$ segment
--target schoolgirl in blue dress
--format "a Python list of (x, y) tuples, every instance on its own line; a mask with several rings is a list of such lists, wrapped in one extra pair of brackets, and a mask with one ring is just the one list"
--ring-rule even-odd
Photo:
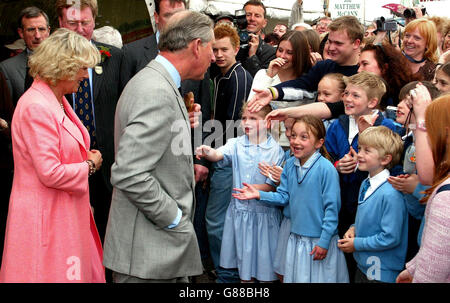
[(345, 283), (349, 281), (346, 263), (344, 255), (337, 247), (338, 235), (337, 229), (340, 204), (340, 195), (339, 178), (335, 168), (327, 158), (327, 153), (324, 145), (325, 129), (321, 120), (313, 116), (307, 115), (297, 119), (292, 129), (290, 141), (294, 156), (287, 160), (282, 172), (280, 185), (275, 192), (264, 192), (259, 190), (253, 185), (244, 183), (244, 188), (234, 188), (233, 197), (244, 200), (251, 199), (259, 199), (261, 204), (280, 205), (289, 204), (291, 223), (291, 231), (287, 246), (284, 274), (284, 283), (301, 282), (309, 282), (316, 283), (325, 282), (332, 283), (341, 282)]
[[(220, 266), (224, 268), (238, 268), (240, 279), (244, 282), (249, 282), (255, 280), (268, 282), (277, 280), (273, 267), (273, 262), (281, 218), (281, 209), (275, 205), (262, 204), (254, 200), (242, 201), (230, 197), (231, 201), (226, 213), (220, 257)], [(271, 111), (271, 107), (267, 106), (257, 113), (251, 113), (246, 109), (247, 105), (243, 104), (241, 126), (245, 134), (236, 138), (229, 139), (224, 146), (216, 149), (203, 145), (196, 149), (197, 158), (205, 157), (209, 161), (216, 162), (221, 166), (232, 166), (234, 187), (241, 187), (244, 183), (254, 184), (258, 189), (266, 191), (274, 190), (276, 184), (259, 172), (258, 163), (263, 162), (281, 165), (284, 159), (284, 152), (280, 146), (266, 130), (264, 118)]]

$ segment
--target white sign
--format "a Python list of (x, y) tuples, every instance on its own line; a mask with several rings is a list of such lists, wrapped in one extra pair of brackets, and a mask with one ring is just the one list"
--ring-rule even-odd
[(362, 24), (364, 21), (364, 8), (365, 10), (364, 0), (329, 0), (329, 10), (332, 19), (337, 18), (343, 16), (348, 16), (346, 15), (355, 16)]

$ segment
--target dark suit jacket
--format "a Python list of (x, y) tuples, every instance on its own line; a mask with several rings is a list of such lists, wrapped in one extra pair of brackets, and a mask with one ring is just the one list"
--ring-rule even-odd
[(13, 102), (14, 108), (18, 100), (22, 95), (29, 87), (25, 87), (25, 83), (27, 71), (28, 54), (26, 50), (21, 53), (13, 57), (0, 62), (0, 70), (4, 76), (9, 90), (10, 96)]
[[(155, 34), (130, 43), (123, 46), (124, 57), (121, 70), (121, 77), (122, 89), (126, 85), (129, 80), (138, 72), (143, 69), (146, 65), (158, 55), (158, 48)], [(211, 118), (211, 105), (210, 82), (209, 72), (207, 72), (203, 80), (199, 81), (191, 80), (184, 80), (181, 84), (181, 91), (183, 95), (191, 91), (194, 93), (194, 98), (195, 102), (201, 105), (202, 117), (202, 125)], [(195, 159), (194, 162), (208, 167), (208, 161)], [(202, 138), (203, 140), (209, 133), (202, 132)]]
[[(102, 154), (103, 160), (101, 170), (105, 184), (111, 193), (112, 187), (110, 181), (110, 172), (111, 166), (114, 161), (114, 119), (116, 106), (121, 93), (120, 76), (120, 68), (122, 63), (123, 55), (122, 50), (110, 45), (92, 41), (98, 48), (101, 46), (108, 48), (112, 57), (105, 58), (104, 62), (99, 64), (102, 68), (102, 74), (98, 74), (93, 68), (92, 77), (94, 108), (96, 129), (96, 133), (98, 148)], [(65, 95), (71, 105), (73, 100), (73, 95)]]

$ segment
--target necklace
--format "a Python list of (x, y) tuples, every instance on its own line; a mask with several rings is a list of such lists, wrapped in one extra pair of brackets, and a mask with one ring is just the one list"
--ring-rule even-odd
[(421, 60), (416, 60), (408, 55), (403, 52), (405, 51), (402, 51), (402, 53), (410, 62), (418, 64), (423, 62), (427, 59), (425, 58), (424, 58)]

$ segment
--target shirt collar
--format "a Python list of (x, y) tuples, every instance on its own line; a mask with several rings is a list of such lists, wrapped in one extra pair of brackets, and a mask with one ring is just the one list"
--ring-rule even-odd
[(164, 57), (160, 55), (159, 55), (155, 58), (155, 62), (156, 61), (163, 65), (163, 67), (167, 70), (174, 82), (177, 88), (179, 88), (181, 85), (181, 77), (179, 73), (172, 63)]
[(387, 180), (390, 175), (389, 170), (385, 169), (381, 171), (381, 172), (374, 176), (368, 178), (370, 182), (370, 187), (373, 191), (374, 190)]
[(294, 164), (300, 168), (303, 169), (309, 169), (311, 166), (321, 154), (320, 153), (319, 149), (317, 149), (311, 157), (305, 162), (303, 166), (300, 165), (300, 160), (297, 158), (295, 159)]

